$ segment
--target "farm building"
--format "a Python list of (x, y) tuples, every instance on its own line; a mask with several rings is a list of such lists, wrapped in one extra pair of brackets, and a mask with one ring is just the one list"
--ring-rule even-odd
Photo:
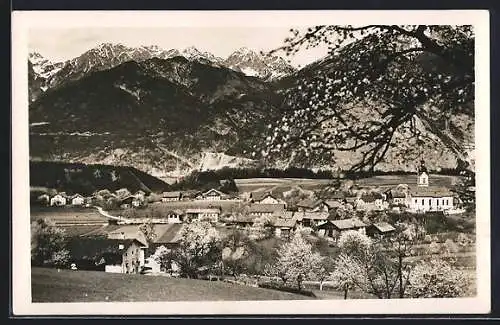
[(307, 198), (300, 201), (296, 204), (299, 212), (327, 212), (328, 210), (328, 205), (322, 200), (315, 200)]
[(186, 209), (185, 214), (188, 220), (192, 221), (199, 220), (199, 221), (203, 220), (207, 220), (211, 222), (218, 222), (219, 217), (221, 213), (221, 208), (219, 207), (211, 207), (207, 208), (194, 208)]
[(370, 225), (366, 227), (366, 233), (367, 235), (372, 237), (377, 236), (384, 236), (392, 233), (396, 230), (395, 229), (392, 225), (386, 222), (382, 222), (378, 223), (375, 223)]
[(296, 231), (297, 225), (297, 220), (294, 218), (276, 218), (273, 223), (273, 226), (275, 230), (275, 236), (278, 237), (284, 238), (288, 238), (295, 229)]
[(139, 273), (144, 265), (144, 250), (147, 246), (147, 244), (136, 239), (110, 239), (104, 236), (98, 236), (94, 237), (73, 237), (68, 244), (72, 263), (76, 264), (78, 269), (97, 270), (114, 273)]
[(220, 191), (216, 189), (211, 189), (207, 191), (202, 193), (198, 193), (196, 197), (197, 200), (216, 201), (225, 200), (229, 198), (227, 194)]
[(350, 219), (334, 220), (329, 220), (322, 224), (318, 225), (318, 235), (323, 236), (334, 237), (332, 238), (338, 239), (343, 232), (351, 230), (355, 230), (361, 233), (366, 234), (366, 226), (361, 220), (354, 218)]
[(257, 217), (266, 216), (272, 217), (274, 214), (284, 212), (285, 210), (285, 205), (283, 204), (251, 204), (247, 209), (248, 214), (253, 217)]
[(386, 201), (385, 203), (384, 197), (381, 193), (375, 192), (372, 192), (368, 193), (363, 193), (356, 203), (356, 209), (368, 211), (375, 210), (382, 210), (388, 207), (388, 205)]
[(182, 228), (182, 224), (170, 224), (168, 225), (156, 225), (155, 228), (156, 237), (155, 238), (152, 245), (154, 249), (161, 246), (171, 249), (177, 247), (179, 242)]
[(329, 216), (329, 212), (320, 211), (318, 212), (295, 212), (294, 216), (299, 224), (305, 227), (310, 227), (315, 226), (319, 223), (323, 222), (327, 220)]
[(50, 199), (50, 206), (64, 206), (67, 204), (67, 200), (65, 196), (61, 194), (56, 194), (55, 196)]
[(50, 203), (50, 196), (47, 194), (43, 194), (39, 196), (38, 196), (36, 201), (41, 204), (44, 205), (49, 205)]
[(174, 191), (176, 192), (163, 192), (161, 197), (161, 201), (164, 202), (178, 201), (182, 200), (182, 192), (178, 191)]
[(251, 192), (249, 197), (251, 202), (257, 204), (284, 204), (285, 202), (279, 198), (278, 197), (277, 195), (274, 195), (270, 192)]

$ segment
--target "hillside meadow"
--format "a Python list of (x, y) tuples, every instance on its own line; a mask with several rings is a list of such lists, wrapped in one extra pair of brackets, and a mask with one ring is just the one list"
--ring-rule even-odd
[(219, 281), (211, 281), (169, 277), (127, 274), (116, 274), (94, 271), (82, 271), (60, 270), (45, 268), (31, 268), (32, 292), (32, 302), (104, 302), (108, 301), (119, 302), (172, 301), (230, 301), (253, 300), (304, 300), (313, 298), (281, 291), (245, 286)]

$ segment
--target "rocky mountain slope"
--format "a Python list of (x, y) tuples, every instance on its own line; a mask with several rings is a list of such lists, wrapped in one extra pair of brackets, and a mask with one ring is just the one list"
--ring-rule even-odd
[[(336, 168), (349, 169), (359, 156), (359, 152), (338, 152), (336, 163), (321, 160), (309, 161), (299, 157), (288, 159), (296, 154), (293, 148), (281, 151), (281, 158), (260, 160), (259, 151), (264, 149), (270, 123), (279, 123), (283, 116), (283, 91), (304, 79), (312, 78), (320, 72), (336, 68), (335, 57), (326, 58), (299, 71), (293, 71), (280, 59), (264, 58), (247, 49), (239, 49), (225, 60), (192, 48), (181, 51), (173, 50), (165, 51), (157, 47), (129, 48), (122, 45), (104, 44), (62, 65), (49, 62), (38, 56), (32, 56), (28, 62), (31, 102), (29, 111), (30, 125), (30, 156), (34, 159), (133, 166), (163, 179), (184, 175), (193, 170), (219, 169), (225, 166), (238, 167), (259, 165), (265, 163), (267, 167), (289, 167), (288, 163), (315, 168)], [(402, 170), (414, 170), (415, 159), (425, 158), (430, 169), (453, 168), (458, 158), (435, 135), (440, 132), (446, 132), (460, 145), (465, 146), (474, 142), (474, 120), (469, 116), (457, 115), (450, 117), (451, 124), (442, 130), (433, 129), (417, 121), (417, 127), (428, 136), (427, 142), (418, 143), (405, 140), (405, 135), (396, 133), (393, 146), (388, 150), (386, 159), (379, 165), (379, 169), (387, 171)], [(368, 108), (358, 107), (363, 115), (370, 116)]]
[(239, 49), (224, 59), (205, 51), (201, 51), (193, 46), (181, 50), (173, 49), (166, 50), (156, 46), (129, 47), (122, 44), (103, 43), (79, 56), (64, 62), (52, 62), (43, 57), (40, 53), (34, 52), (29, 54), (28, 63), (31, 75), (30, 90), (33, 100), (48, 89), (56, 88), (70, 81), (77, 80), (94, 72), (107, 70), (129, 61), (140, 62), (154, 58), (165, 59), (181, 56), (192, 61), (216, 67), (226, 67), (242, 73), (269, 81), (283, 77), (295, 71), (285, 60), (279, 57), (262, 55), (245, 48)]
[[(250, 148), (256, 143), (262, 141), (264, 122), (279, 117), (278, 103), (279, 99), (268, 84), (260, 80), (226, 68), (220, 68), (179, 57), (164, 60), (155, 58), (140, 62), (130, 61), (108, 70), (96, 72), (48, 91), (30, 105), (30, 156), (40, 159), (80, 161), (88, 163), (99, 162), (130, 165), (149, 171), (155, 168), (163, 170), (192, 169), (196, 166), (213, 165), (217, 155), (233, 164), (252, 164)], [(225, 155), (236, 157), (228, 159)], [(214, 153), (208, 156), (205, 152)]]

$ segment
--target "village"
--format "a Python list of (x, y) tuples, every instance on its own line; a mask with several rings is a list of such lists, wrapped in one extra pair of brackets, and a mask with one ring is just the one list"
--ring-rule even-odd
[[(334, 245), (343, 233), (353, 230), (368, 236), (390, 236), (396, 228), (385, 215), (460, 215), (464, 213), (463, 205), (455, 193), (446, 187), (433, 185), (423, 161), (415, 175), (415, 184), (401, 184), (376, 190), (361, 187), (356, 190), (328, 192), (306, 190), (296, 186), (284, 192), (269, 190), (253, 191), (228, 194), (216, 189), (204, 191), (175, 191), (159, 193), (147, 193), (141, 190), (132, 194), (126, 188), (113, 192), (102, 190), (89, 197), (78, 194), (70, 195), (59, 193), (52, 195), (44, 194), (37, 198), (37, 207), (32, 214), (32, 219), (48, 218), (72, 238), (71, 263), (67, 266), (76, 269), (87, 269), (118, 273), (168, 273), (152, 255), (159, 246), (174, 250), (180, 243), (182, 226), (199, 221), (207, 222), (224, 234), (235, 230), (250, 233), (258, 227), (263, 227), (274, 237), (287, 241), (295, 232), (304, 232), (327, 241)], [(150, 239), (141, 227), (147, 223), (155, 234)]]

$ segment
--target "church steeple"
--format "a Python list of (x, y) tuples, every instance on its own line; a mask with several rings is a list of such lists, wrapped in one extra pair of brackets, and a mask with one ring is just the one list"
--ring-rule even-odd
[(425, 165), (425, 161), (423, 160), (421, 160), (420, 165), (417, 169), (417, 182), (418, 186), (428, 186), (429, 184), (427, 169)]

